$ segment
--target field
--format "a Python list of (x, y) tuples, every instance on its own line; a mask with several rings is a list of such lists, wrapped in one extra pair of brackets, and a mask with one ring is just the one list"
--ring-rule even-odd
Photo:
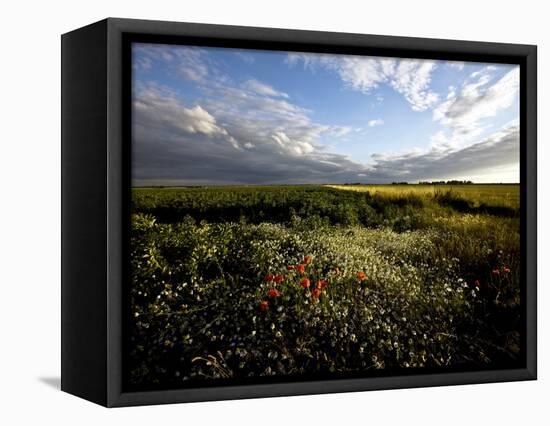
[(467, 185), (451, 187), (441, 185), (299, 186), (163, 188), (133, 188), (132, 195), (130, 318), (130, 349), (127, 360), (129, 379), (132, 386), (178, 387), (200, 383), (207, 379), (244, 379), (271, 376), (292, 376), (392, 372), (408, 369), (463, 369), (511, 366), (520, 358), (520, 278), (519, 185)]
[(500, 205), (515, 208), (519, 208), (519, 186), (514, 184), (510, 185), (498, 185), (469, 184), (465, 185), (329, 185), (330, 187), (345, 190), (351, 190), (363, 192), (367, 191), (389, 196), (393, 195), (399, 197), (406, 193), (410, 193), (421, 196), (425, 195), (429, 196), (433, 196), (438, 193), (444, 193), (450, 191), (470, 201), (480, 204)]

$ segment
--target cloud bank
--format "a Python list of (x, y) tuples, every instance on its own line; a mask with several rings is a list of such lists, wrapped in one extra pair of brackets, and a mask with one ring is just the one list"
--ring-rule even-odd
[[(214, 108), (210, 111), (199, 105), (189, 106), (176, 99), (169, 91), (153, 86), (138, 91), (134, 101), (134, 181), (136, 185), (157, 184), (251, 184), (274, 183), (333, 183), (356, 182), (383, 183), (398, 180), (416, 181), (425, 179), (458, 178), (474, 174), (482, 174), (496, 167), (519, 164), (519, 125), (512, 123), (484, 140), (460, 150), (442, 151), (438, 149), (394, 155), (373, 155), (373, 164), (365, 165), (355, 162), (343, 155), (327, 152), (313, 142), (314, 136), (329, 129), (310, 122), (298, 112), (292, 110), (290, 119), (285, 111), (272, 123), (253, 119), (264, 113), (255, 109), (239, 117), (231, 117), (231, 111), (222, 113)], [(253, 101), (253, 106), (258, 107), (257, 101)], [(219, 120), (215, 118), (216, 112), (220, 115)], [(243, 112), (242, 106), (236, 109)], [(269, 101), (266, 109), (271, 108)]]
[(354, 162), (341, 155), (327, 152), (313, 141), (322, 132), (346, 133), (348, 128), (324, 126), (311, 122), (304, 111), (280, 100), (271, 99), (246, 98), (242, 99), (232, 90), (224, 93), (221, 100), (209, 102), (205, 105), (186, 105), (166, 88), (149, 85), (135, 91), (133, 107), (133, 178), (136, 184), (148, 182), (161, 184), (165, 182), (188, 184), (229, 183), (296, 183), (319, 182), (328, 180), (345, 181), (348, 177), (365, 170), (365, 166)]
[[(160, 63), (175, 77), (194, 85), (201, 95), (190, 98), (173, 87), (161, 84), (152, 79), (136, 80), (133, 89), (133, 148), (132, 176), (134, 185), (181, 185), (339, 183), (351, 182), (380, 183), (483, 176), (504, 167), (519, 175), (519, 128), (517, 120), (483, 138), (479, 138), (479, 129), (486, 125), (484, 121), (512, 104), (518, 92), (518, 73), (514, 69), (495, 82), (491, 80), (491, 67), (468, 78), (460, 88), (451, 88), (443, 101), (429, 86), (436, 65), (433, 61), (402, 60), (383, 58), (337, 57), (333, 55), (289, 55), (287, 61), (290, 68), (300, 62), (307, 68), (322, 68), (338, 74), (344, 85), (367, 95), (379, 85), (386, 84), (402, 95), (414, 111), (432, 110), (433, 120), (452, 133), (441, 131), (419, 144), (430, 148), (396, 154), (380, 153), (373, 155), (368, 164), (362, 164), (319, 143), (320, 138), (341, 138), (364, 129), (335, 123), (329, 124), (319, 123), (312, 119), (313, 112), (294, 102), (292, 96), (257, 78), (249, 78), (236, 82), (223, 72), (222, 67), (201, 48), (140, 45), (133, 66), (146, 74)], [(384, 125), (384, 119), (365, 116), (365, 129)], [(451, 143), (458, 138), (469, 142), (465, 144)]]

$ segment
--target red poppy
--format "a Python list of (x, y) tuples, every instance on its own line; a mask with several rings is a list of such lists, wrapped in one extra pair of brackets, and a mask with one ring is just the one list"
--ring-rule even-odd
[(311, 262), (311, 257), (306, 255), (305, 257), (304, 255), (302, 262), (303, 264), (307, 264)]
[(500, 270), (498, 269), (493, 269), (492, 272), (494, 275), (500, 275)]
[(362, 281), (366, 280), (367, 276), (366, 275), (363, 271), (359, 271), (358, 273), (357, 271), (357, 278), (361, 281)]
[(503, 270), (503, 272), (507, 274), (507, 273), (511, 273), (509, 272), (511, 271), (509, 267), (505, 266), (504, 266), (502, 270)]
[(267, 295), (270, 298), (275, 298), (281, 296), (281, 294), (277, 289), (273, 288), (272, 288), (268, 290)]
[(287, 265), (287, 270), (294, 270), (295, 268), (295, 266), (293, 265), (289, 265), (288, 267)]
[(274, 279), (274, 275), (272, 274), (267, 274), (265, 277), (265, 281), (268, 282), (272, 282)]
[(313, 289), (311, 293), (313, 298), (319, 298), (321, 294), (321, 290), (318, 288), (314, 288), (316, 289)]
[(261, 301), (259, 305), (259, 309), (262, 311), (267, 311), (269, 308), (269, 302), (267, 301)]
[(480, 286), (480, 281), (476, 279), (474, 282), (474, 285), (479, 288)]
[(317, 283), (317, 287), (318, 289), (322, 289), (326, 287), (327, 287), (328, 283), (326, 280), (318, 280)]
[(274, 276), (274, 282), (277, 283), (282, 283), (280, 282), (284, 281), (284, 276), (282, 274), (278, 274)]
[(296, 270), (300, 273), (304, 273), (305, 271), (305, 266), (304, 264), (300, 264), (296, 266), (295, 265), (295, 270)]
[(300, 282), (300, 286), (304, 288), (309, 288), (310, 286), (310, 280), (307, 278), (302, 278), (302, 280)]

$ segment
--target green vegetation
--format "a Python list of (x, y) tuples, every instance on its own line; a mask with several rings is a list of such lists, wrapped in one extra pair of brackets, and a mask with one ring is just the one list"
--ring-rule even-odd
[(470, 368), (511, 365), (519, 358), (519, 288), (520, 259), (519, 236), (519, 187), (515, 185), (467, 185), (455, 186), (429, 185), (216, 187), (212, 188), (148, 188), (132, 189), (131, 275), (131, 350), (129, 354), (130, 381), (135, 385), (179, 386), (209, 378), (238, 378), (420, 368)]

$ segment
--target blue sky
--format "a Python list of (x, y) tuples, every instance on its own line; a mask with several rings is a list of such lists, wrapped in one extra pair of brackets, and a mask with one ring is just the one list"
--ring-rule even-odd
[(479, 182), (519, 182), (519, 68), (511, 65), (335, 55), (329, 55), (151, 44), (134, 44), (133, 49), (133, 180), (135, 185), (162, 184), (236, 184), (356, 182), (373, 183), (449, 179), (467, 179)]

